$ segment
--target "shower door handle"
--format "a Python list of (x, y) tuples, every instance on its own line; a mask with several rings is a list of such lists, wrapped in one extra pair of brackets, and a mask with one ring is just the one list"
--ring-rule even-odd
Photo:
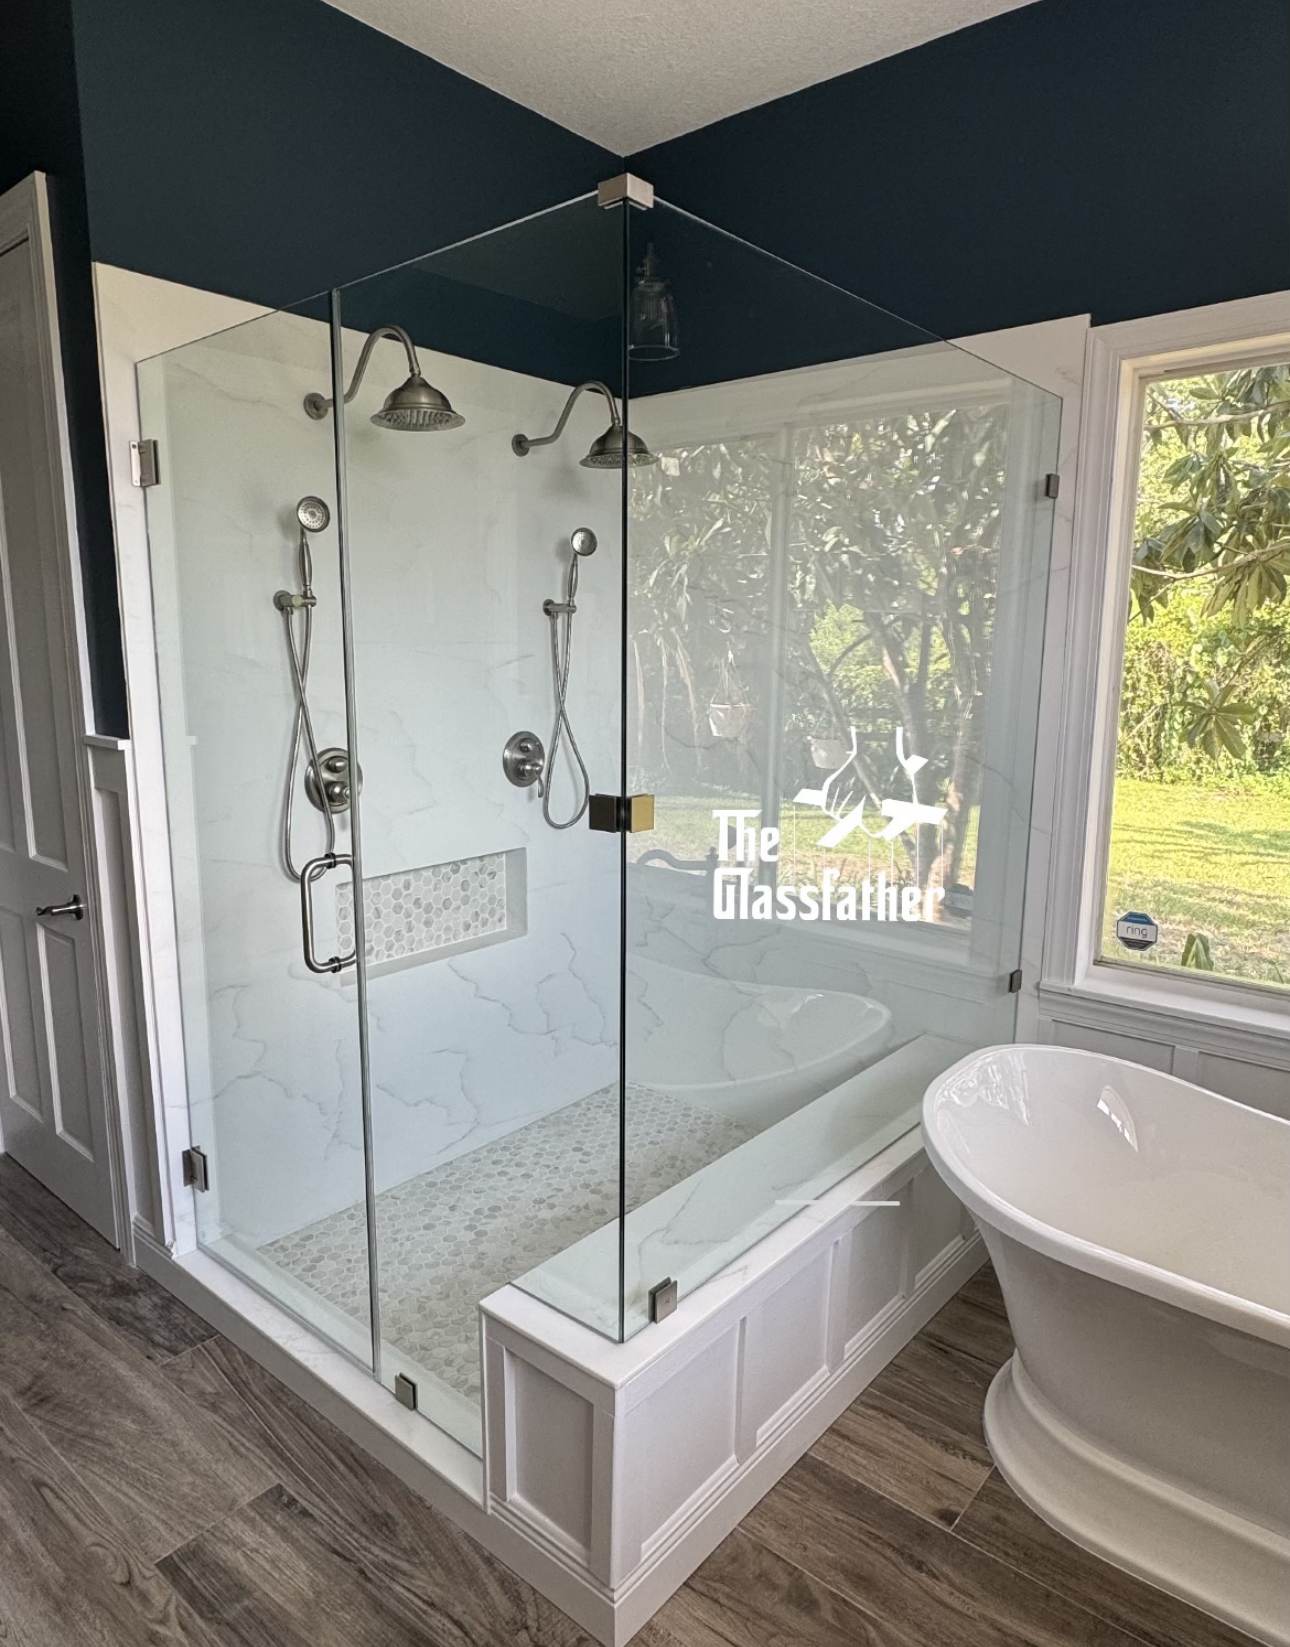
[(353, 870), (353, 856), (328, 852), (307, 862), (300, 871), (301, 910), (304, 962), (311, 972), (323, 974), (335, 974), (357, 963), (357, 950), (346, 956), (333, 956), (325, 960), (318, 960), (314, 950), (312, 892), (313, 884), (334, 868), (346, 866)]

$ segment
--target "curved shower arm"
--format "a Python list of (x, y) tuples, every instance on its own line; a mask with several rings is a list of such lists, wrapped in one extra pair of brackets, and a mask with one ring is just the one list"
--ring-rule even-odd
[[(415, 377), (420, 375), (420, 367), (414, 344), (406, 330), (394, 323), (375, 328), (365, 340), (349, 386), (344, 395), (344, 404), (349, 405), (356, 395), (364, 377), (375, 343), (383, 339), (391, 339), (402, 343), (406, 352), (410, 374)], [(306, 397), (306, 409), (313, 418), (320, 419), (333, 407), (333, 399), (313, 393)]]
[(621, 427), (621, 420), (616, 399), (607, 385), (598, 380), (589, 380), (572, 389), (553, 431), (546, 437), (529, 437), (517, 433), (512, 440), (512, 449), (518, 455), (526, 455), (531, 448), (556, 443), (562, 434), (577, 399), (586, 391), (597, 391), (604, 397), (609, 407), (612, 428), (617, 429)]

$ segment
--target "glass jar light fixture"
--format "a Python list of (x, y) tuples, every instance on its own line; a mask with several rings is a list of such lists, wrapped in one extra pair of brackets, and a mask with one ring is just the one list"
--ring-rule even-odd
[(675, 358), (679, 352), (679, 338), (675, 303), (668, 282), (660, 275), (657, 255), (651, 243), (647, 249), (631, 292), (629, 354), (635, 359), (659, 361)]

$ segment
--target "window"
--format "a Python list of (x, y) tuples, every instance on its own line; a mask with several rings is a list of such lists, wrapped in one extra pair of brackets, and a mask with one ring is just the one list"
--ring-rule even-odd
[(1042, 477), (1055, 463), (1059, 402), (1029, 385), (949, 350), (859, 370), (854, 363), (742, 385), (737, 403), (706, 389), (645, 402), (649, 443), (661, 463), (632, 477), (630, 787), (655, 795), (655, 828), (627, 849), (641, 867), (707, 877), (719, 920), (720, 864), (735, 861), (733, 831), (757, 817), (757, 886), (821, 890), (822, 924), (830, 883), (847, 911), (829, 931), (862, 943), (913, 946), (950, 964), (1009, 974), (1016, 967), (1052, 508)]
[(1290, 479), (1290, 355), (1183, 374), (1147, 376), (1138, 395), (1137, 474), (1112, 801), (1097, 959), (1138, 968), (1187, 969), (1273, 989), (1290, 989)]

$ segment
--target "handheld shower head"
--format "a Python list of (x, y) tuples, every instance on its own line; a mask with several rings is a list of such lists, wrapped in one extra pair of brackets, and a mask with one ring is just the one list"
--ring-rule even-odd
[(316, 533), (325, 530), (330, 523), (331, 516), (329, 507), (321, 498), (308, 494), (299, 501), (296, 512), (299, 524), (305, 532)]
[[(350, 385), (343, 398), (346, 406), (352, 401), (361, 384), (375, 343), (384, 337), (403, 343), (410, 373), (403, 384), (391, 391), (380, 410), (369, 419), (376, 427), (414, 432), (441, 430), (462, 426), (466, 419), (456, 412), (445, 395), (422, 377), (415, 348), (408, 333), (396, 324), (377, 327), (365, 340)], [(322, 420), (334, 405), (330, 398), (312, 391), (304, 399), (304, 409), (311, 419)]]
[(598, 541), (595, 533), (589, 528), (576, 528), (572, 533), (570, 539), (570, 545), (575, 555), (584, 557), (592, 555), (598, 546)]

